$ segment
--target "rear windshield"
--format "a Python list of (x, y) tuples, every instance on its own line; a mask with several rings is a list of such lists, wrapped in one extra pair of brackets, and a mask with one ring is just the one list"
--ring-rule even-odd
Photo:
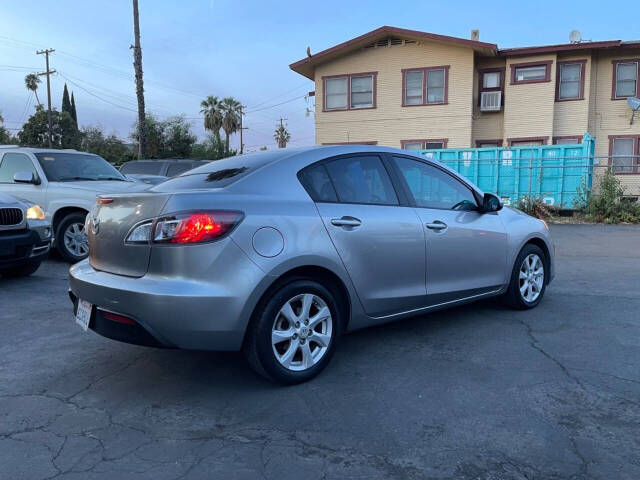
[(190, 162), (177, 162), (175, 163), (171, 163), (168, 168), (166, 176), (173, 177), (182, 174), (196, 167)]
[(90, 181), (109, 180), (126, 181), (122, 174), (104, 159), (99, 156), (91, 154), (60, 152), (35, 153), (35, 155), (49, 181), (73, 181), (86, 180)]
[(162, 170), (163, 162), (157, 161), (131, 161), (126, 163), (120, 168), (120, 172), (124, 174), (139, 174), (156, 175), (160, 175)]
[(167, 192), (179, 190), (218, 188), (227, 186), (256, 170), (284, 156), (283, 152), (263, 152), (231, 157), (219, 160), (213, 161), (177, 177), (171, 178), (149, 190), (157, 192)]

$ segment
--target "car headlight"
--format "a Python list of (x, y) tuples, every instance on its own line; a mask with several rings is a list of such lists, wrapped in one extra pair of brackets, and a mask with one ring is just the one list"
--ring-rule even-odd
[(40, 206), (36, 205), (32, 206), (26, 210), (26, 218), (32, 220), (45, 220), (46, 216), (45, 213)]

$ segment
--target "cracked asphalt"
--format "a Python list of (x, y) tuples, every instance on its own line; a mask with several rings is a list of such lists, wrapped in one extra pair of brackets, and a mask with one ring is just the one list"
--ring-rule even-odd
[(157, 350), (117, 343), (75, 326), (67, 293), (67, 265), (58, 260), (48, 260), (32, 278), (0, 280), (0, 479), (205, 479), (365, 479), (382, 478), (433, 479), (640, 479), (640, 228), (628, 226), (555, 225), (552, 229), (557, 249), (557, 275), (540, 307), (529, 312), (515, 312), (492, 300), (346, 335), (328, 369), (312, 382), (294, 387), (276, 387), (250, 372), (240, 354)]

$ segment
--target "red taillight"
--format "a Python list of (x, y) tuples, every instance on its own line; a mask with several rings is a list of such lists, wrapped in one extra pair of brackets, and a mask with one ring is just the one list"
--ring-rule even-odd
[(111, 198), (98, 198), (97, 200), (97, 204), (102, 205), (110, 204), (113, 203), (114, 200)]
[(153, 241), (157, 243), (200, 243), (214, 240), (223, 236), (229, 232), (239, 223), (244, 214), (237, 212), (219, 211), (221, 212), (197, 212), (161, 218), (157, 220), (154, 232)]

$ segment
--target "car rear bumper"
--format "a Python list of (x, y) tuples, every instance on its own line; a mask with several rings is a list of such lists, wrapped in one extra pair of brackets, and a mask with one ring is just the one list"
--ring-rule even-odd
[[(76, 309), (78, 297), (95, 305), (89, 327), (101, 335), (118, 340), (137, 344), (199, 350), (240, 350), (251, 309), (249, 299), (264, 275), (242, 252), (238, 251), (232, 264), (235, 270), (241, 262), (240, 274), (226, 279), (223, 271), (216, 279), (206, 281), (149, 274), (139, 278), (123, 276), (96, 270), (85, 260), (74, 265), (70, 270), (70, 295)], [(113, 325), (113, 321), (105, 317), (104, 312), (110, 312), (133, 320), (136, 325)]]
[(18, 266), (30, 263), (39, 263), (45, 259), (49, 252), (51, 240), (49, 227), (36, 228), (12, 231), (13, 230), (4, 230), (0, 231), (0, 268), (4, 268)]

